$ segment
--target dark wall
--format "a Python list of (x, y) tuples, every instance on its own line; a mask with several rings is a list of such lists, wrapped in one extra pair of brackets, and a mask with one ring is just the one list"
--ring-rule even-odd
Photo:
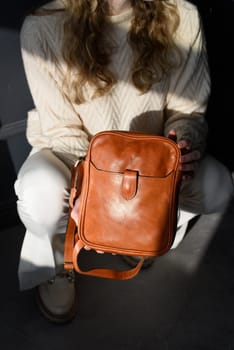
[(209, 124), (208, 150), (220, 160), (224, 162), (233, 172), (234, 169), (234, 156), (232, 156), (233, 145), (232, 147), (233, 133), (232, 127), (233, 121), (233, 113), (234, 73), (233, 63), (234, 59), (234, 0), (198, 0), (192, 2), (196, 3), (202, 15), (205, 31), (207, 41), (208, 55), (211, 73), (212, 91), (207, 113), (207, 117)]
[(16, 198), (13, 186), (16, 178), (16, 174), (30, 149), (25, 136), (25, 123), (27, 115), (27, 111), (33, 106), (32, 98), (28, 89), (25, 77), (21, 58), (19, 36), (19, 32), (24, 16), (32, 9), (34, 4), (37, 5), (36, 1), (15, 1), (4, 3), (0, 12), (0, 45), (1, 49), (0, 62), (0, 157), (0, 228), (18, 223), (18, 216), (16, 210)]
[(34, 9), (39, 6), (44, 4), (48, 2), (45, 0), (15, 0), (11, 1), (5, 2), (3, 7), (0, 13), (0, 26), (2, 27), (19, 30), (22, 23), (22, 21), (25, 15), (29, 13)]
[[(233, 32), (234, 10), (234, 0), (190, 0), (198, 6), (202, 16), (206, 36), (212, 83), (212, 93), (208, 108), (207, 115), (210, 130), (208, 141), (208, 150), (232, 170), (234, 170), (234, 158), (231, 151), (233, 134), (231, 125), (233, 112), (232, 113), (233, 77), (234, 47)], [(9, 2), (5, 2), (0, 14), (0, 43), (1, 47), (0, 64), (0, 137), (2, 129), (7, 130), (7, 125), (18, 125), (17, 121), (26, 120), (27, 112), (33, 105), (24, 74), (20, 53), (19, 32), (24, 16), (34, 8), (47, 2), (40, 0), (16, 0)], [(15, 130), (7, 139), (0, 138), (0, 167), (1, 171), (0, 178), (0, 226), (13, 223), (17, 220), (15, 205), (15, 197), (13, 187), (17, 171), (30, 148), (26, 141), (25, 132)]]

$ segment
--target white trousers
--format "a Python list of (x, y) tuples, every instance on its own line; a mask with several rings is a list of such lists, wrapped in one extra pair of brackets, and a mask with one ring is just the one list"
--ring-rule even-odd
[[(20, 289), (22, 290), (31, 288), (53, 277), (63, 266), (63, 258), (64, 238), (67, 224), (69, 189), (70, 183), (70, 169), (66, 164), (53, 154), (51, 150), (45, 149), (38, 151), (33, 149), (19, 171), (18, 177), (15, 183), (15, 191), (18, 198), (17, 207), (20, 218), (26, 228), (26, 232), (21, 250), (18, 272)], [(233, 195), (233, 183), (231, 175), (226, 167), (215, 159), (210, 156), (206, 156), (202, 161), (194, 179), (190, 181), (185, 181), (182, 183), (179, 201), (179, 215), (178, 226), (180, 228), (192, 218), (198, 214), (206, 214), (225, 210), (225, 209)], [(182, 240), (185, 230), (181, 233), (179, 229), (173, 248)]]

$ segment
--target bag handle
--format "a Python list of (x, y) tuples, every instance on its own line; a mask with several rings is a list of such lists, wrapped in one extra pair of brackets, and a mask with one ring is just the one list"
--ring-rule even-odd
[(125, 271), (121, 271), (113, 269), (100, 268), (96, 269), (92, 269), (85, 271), (81, 270), (78, 264), (78, 256), (84, 245), (82, 241), (78, 239), (74, 246), (75, 239), (76, 225), (73, 219), (69, 215), (69, 220), (67, 229), (65, 242), (64, 259), (64, 268), (67, 270), (72, 270), (74, 269), (81, 274), (112, 279), (124, 280), (129, 279), (137, 275), (141, 268), (144, 261), (144, 257), (141, 258), (138, 263), (135, 267), (129, 270)]
[(71, 217), (71, 212), (74, 205), (75, 201), (79, 196), (81, 191), (81, 187), (83, 178), (83, 160), (78, 160), (75, 164), (72, 169), (71, 180), (71, 188), (69, 200), (69, 204), (68, 221), (65, 238), (64, 251), (64, 269), (69, 270), (73, 270), (74, 267), (72, 261), (73, 249), (75, 242), (76, 223), (75, 222)]
[(138, 263), (135, 267), (131, 269), (126, 271), (122, 271), (113, 269), (100, 268), (96, 269), (92, 269), (85, 271), (81, 270), (78, 264), (78, 256), (81, 250), (84, 246), (84, 244), (81, 240), (77, 240), (73, 250), (73, 264), (76, 271), (82, 274), (87, 275), (98, 277), (113, 279), (124, 280), (129, 279), (137, 275), (141, 268), (144, 261), (144, 257), (141, 258)]

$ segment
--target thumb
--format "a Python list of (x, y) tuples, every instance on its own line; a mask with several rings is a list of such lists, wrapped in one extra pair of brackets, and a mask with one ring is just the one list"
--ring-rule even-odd
[(169, 131), (167, 137), (176, 142), (177, 142), (177, 138), (176, 131), (173, 129)]
[(78, 197), (75, 202), (73, 209), (72, 207), (71, 216), (74, 221), (75, 221), (76, 225), (78, 225), (78, 215), (80, 200)]

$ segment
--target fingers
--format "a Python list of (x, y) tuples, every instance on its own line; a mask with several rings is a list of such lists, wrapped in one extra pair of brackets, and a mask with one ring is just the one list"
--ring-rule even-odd
[(187, 163), (199, 161), (201, 156), (200, 151), (196, 150), (189, 152), (181, 156), (181, 162), (182, 164)]
[(197, 162), (192, 162), (190, 163), (185, 163), (180, 165), (180, 170), (183, 172), (190, 172), (190, 171), (194, 172), (197, 168), (199, 163)]
[[(92, 250), (89, 246), (85, 245), (84, 248), (87, 252), (88, 251)], [(96, 250), (96, 253), (100, 254), (104, 254), (104, 251)], [(112, 253), (112, 255), (116, 255), (116, 253)]]
[(178, 145), (181, 151), (181, 155), (184, 155), (190, 152), (191, 148), (191, 142), (190, 142), (187, 140), (182, 140), (178, 142)]
[[(77, 198), (75, 202), (74, 206), (71, 212), (71, 216), (74, 221), (75, 221), (76, 225), (78, 225), (78, 213), (80, 202), (80, 198)], [(85, 245), (84, 248), (86, 251), (90, 251), (92, 249), (89, 246)], [(97, 250), (95, 251), (99, 254), (104, 254), (104, 252), (102, 251)]]
[(182, 174), (182, 180), (184, 181), (191, 180), (193, 177), (194, 176), (194, 172), (190, 171), (192, 172), (186, 172)]
[(181, 139), (178, 143), (179, 148), (183, 149), (182, 148), (190, 149), (191, 147), (191, 142), (189, 140)]
[[(89, 246), (85, 245), (84, 248), (86, 251), (90, 251), (91, 249)], [(99, 254), (104, 254), (104, 251), (97, 250), (95, 251)]]
[(183, 177), (181, 178), (187, 179), (191, 178), (191, 177), (198, 167), (199, 165), (200, 156), (200, 152), (196, 150), (196, 151), (191, 152), (183, 156), (181, 156), (180, 170), (183, 172)]
[(180, 170), (182, 171), (182, 180), (190, 180), (194, 176), (194, 172), (195, 172), (199, 165), (199, 161), (201, 156), (200, 152), (198, 150), (194, 150), (194, 151), (188, 153), (181, 156)]
[(176, 132), (173, 128), (172, 130), (170, 130), (167, 137), (176, 142), (177, 140)]

